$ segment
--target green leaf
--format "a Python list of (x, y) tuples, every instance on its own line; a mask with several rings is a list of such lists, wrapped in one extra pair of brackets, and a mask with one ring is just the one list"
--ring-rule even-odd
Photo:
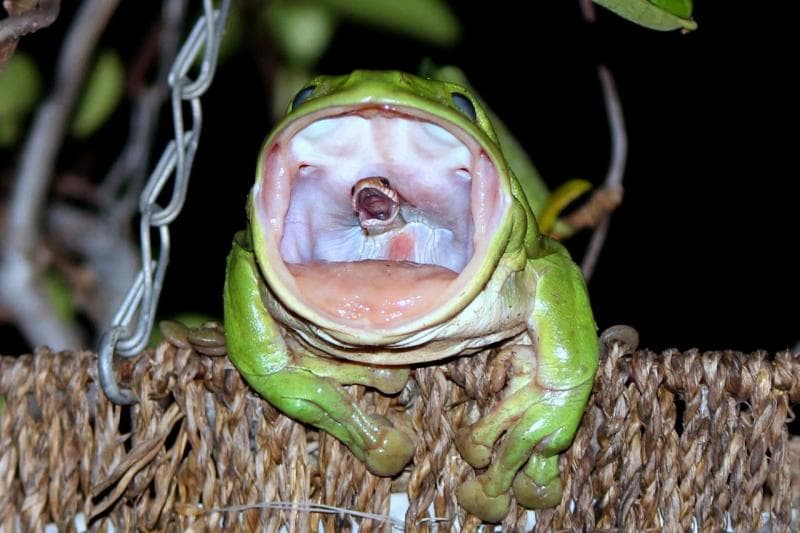
[(0, 75), (0, 146), (8, 147), (14, 144), (19, 138), (22, 128), (22, 122), (34, 107), (41, 93), (41, 77), (35, 61), (28, 55), (22, 52), (16, 52), (11, 58)]
[(559, 186), (552, 194), (541, 214), (537, 216), (540, 232), (550, 235), (554, 232), (559, 216), (563, 210), (581, 196), (592, 188), (591, 182), (580, 179), (572, 179)]
[(335, 22), (329, 10), (317, 2), (294, 1), (276, 1), (267, 3), (263, 11), (263, 18), (276, 46), (291, 67), (307, 68), (313, 66), (325, 51), (330, 43), (334, 30)]
[(404, 34), (421, 41), (440, 46), (451, 46), (459, 40), (461, 31), (459, 22), (452, 10), (443, 0), (318, 0), (333, 9), (338, 15), (368, 25), (382, 28)]
[(592, 0), (597, 4), (606, 8), (624, 18), (647, 28), (662, 31), (668, 31), (678, 29), (689, 31), (696, 29), (697, 25), (691, 18), (691, 0)]
[(690, 19), (692, 14), (692, 0), (648, 0), (654, 5), (678, 17), (685, 19)]
[(80, 139), (86, 138), (102, 126), (108, 119), (118, 104), (123, 94), (125, 75), (124, 67), (117, 53), (109, 50), (100, 54), (97, 59), (87, 81), (70, 128), (70, 134)]

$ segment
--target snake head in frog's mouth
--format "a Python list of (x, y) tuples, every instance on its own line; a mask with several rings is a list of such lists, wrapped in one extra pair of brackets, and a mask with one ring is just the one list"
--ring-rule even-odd
[(255, 225), (254, 242), (259, 261), (271, 291), (292, 313), (324, 327), (355, 332), (417, 330), (448, 318), (464, 307), (485, 282), (497, 259), (497, 247), (490, 244), (506, 217), (511, 198), (507, 180), (501, 178), (489, 151), (459, 126), (419, 110), (394, 106), (363, 106), (356, 109), (330, 109), (300, 118), (275, 134), (265, 145), (260, 179), (251, 198)]
[(402, 199), (397, 191), (391, 186), (391, 182), (386, 177), (366, 177), (358, 180), (351, 188), (351, 201), (353, 212), (357, 214), (359, 225), (370, 235), (375, 235), (389, 231), (395, 228), (402, 228), (405, 224), (405, 219), (400, 212)]

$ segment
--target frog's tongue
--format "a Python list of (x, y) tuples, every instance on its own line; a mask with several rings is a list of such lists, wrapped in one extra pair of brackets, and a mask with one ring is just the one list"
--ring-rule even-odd
[[(317, 120), (286, 139), (277, 139), (266, 158), (262, 202), (256, 206), (279, 240), (279, 253), (290, 276), (282, 280), (306, 308), (334, 320), (354, 326), (385, 327), (415, 319), (434, 310), (466, 284), (468, 267), (475, 255), (482, 255), (502, 210), (496, 172), (491, 161), (475, 142), (470, 147), (439, 125), (409, 117), (376, 115), (369, 116), (347, 115)], [(350, 196), (353, 185), (368, 176), (386, 177), (403, 200), (397, 223), (383, 233), (371, 234), (361, 227)]]

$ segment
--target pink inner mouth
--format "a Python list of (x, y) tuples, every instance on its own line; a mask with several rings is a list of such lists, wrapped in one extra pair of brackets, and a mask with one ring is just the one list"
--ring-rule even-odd
[[(471, 263), (480, 263), (492, 232), (500, 220), (505, 204), (493, 163), (473, 140), (470, 146), (440, 125), (406, 115), (374, 113), (367, 116), (348, 114), (316, 120), (298, 131), (281, 136), (268, 149), (261, 195), (255, 207), (283, 262), (278, 262), (269, 254), (279, 280), (305, 307), (336, 322), (358, 327), (390, 327), (423, 316), (447, 301), (465, 283)], [(369, 176), (386, 177), (401, 199), (400, 211), (392, 225), (377, 232), (369, 231), (360, 221), (351, 196), (354, 184)]]
[(325, 311), (340, 320), (357, 323), (365, 319), (374, 324), (386, 324), (408, 316), (420, 315), (429, 312), (435, 307), (436, 295), (456, 278), (457, 274), (448, 269), (433, 265), (426, 265), (400, 260), (385, 261), (375, 260), (364, 261), (299, 264), (287, 264), (289, 270), (295, 278), (300, 292), (314, 307)]

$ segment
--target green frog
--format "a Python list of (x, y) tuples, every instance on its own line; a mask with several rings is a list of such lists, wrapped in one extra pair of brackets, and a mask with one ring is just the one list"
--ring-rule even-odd
[(590, 392), (597, 366), (598, 338), (583, 277), (563, 246), (542, 234), (521, 186), (505, 159), (487, 112), (475, 95), (461, 85), (394, 71), (355, 71), (347, 76), (318, 76), (299, 92), (260, 150), (256, 181), (248, 200), (249, 229), (237, 234), (228, 260), (224, 299), (225, 325), (230, 359), (260, 396), (290, 417), (324, 430), (339, 440), (377, 476), (391, 476), (401, 472), (414, 455), (415, 438), (385, 418), (360, 409), (342, 385), (361, 384), (391, 395), (404, 389), (412, 367), (493, 349), (508, 359), (511, 375), (493, 410), (453, 436), (461, 457), (482, 472), (458, 487), (459, 504), (488, 523), (501, 521), (509, 510), (512, 492), (518, 503), (533, 509), (552, 507), (561, 501), (558, 457), (572, 442)]

